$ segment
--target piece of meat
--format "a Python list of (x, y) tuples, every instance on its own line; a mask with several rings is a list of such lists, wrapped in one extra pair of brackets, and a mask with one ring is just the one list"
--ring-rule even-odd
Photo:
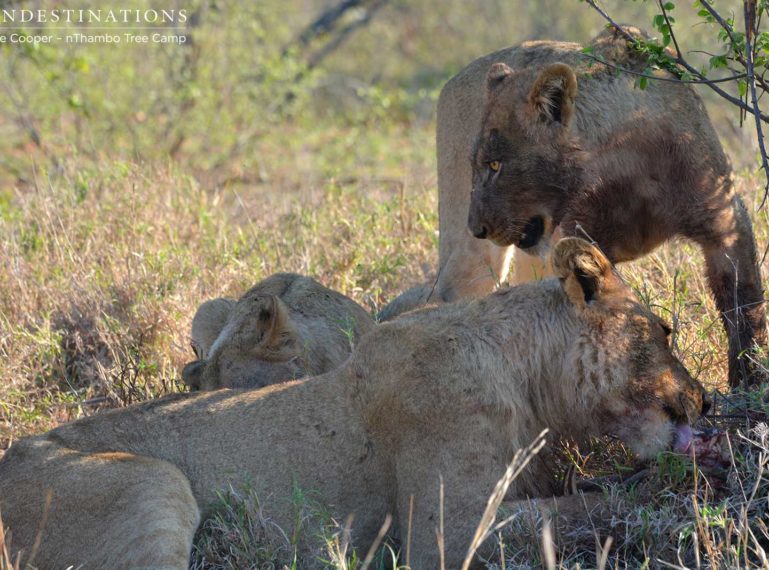
[(731, 464), (731, 457), (730, 448), (727, 438), (727, 432), (716, 428), (701, 430), (693, 430), (689, 425), (682, 425), (677, 428), (673, 448), (674, 452), (690, 456), (694, 459), (699, 467), (704, 471), (724, 469), (728, 469)]

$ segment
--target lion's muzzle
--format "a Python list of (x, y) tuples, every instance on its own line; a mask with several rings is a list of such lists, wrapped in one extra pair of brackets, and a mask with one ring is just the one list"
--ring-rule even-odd
[(468, 228), (474, 237), (481, 239), (486, 239), (489, 233), (489, 228), (483, 216), (483, 207), (477, 191), (473, 191), (471, 194), (471, 201), (468, 216)]

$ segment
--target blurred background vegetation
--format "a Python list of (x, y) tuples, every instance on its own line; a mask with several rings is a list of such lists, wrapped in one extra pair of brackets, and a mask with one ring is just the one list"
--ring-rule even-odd
[[(31, 165), (53, 172), (63, 158), (74, 156), (95, 161), (108, 157), (134, 162), (173, 160), (209, 188), (236, 181), (247, 186), (250, 194), (274, 185), (274, 177), (286, 175), (295, 184), (309, 176), (319, 181), (341, 174), (387, 176), (403, 162), (402, 153), (381, 152), (382, 141), (370, 134), (423, 137), (428, 161), (435, 99), (444, 81), (477, 56), (527, 40), (546, 39), (585, 42), (602, 28), (603, 20), (579, 0), (361, 0), (343, 14), (329, 32), (306, 39), (314, 20), (345, 1), (311, 0), (263, 1), (245, 4), (228, 0), (182, 2), (175, 0), (162, 7), (187, 10), (188, 18), (175, 32), (188, 40), (184, 45), (13, 45), (2, 45), (0, 67), (4, 78), (0, 99), (0, 167), (5, 184), (30, 178)], [(714, 29), (704, 25), (689, 27), (697, 19), (688, 2), (675, 9), (680, 39), (689, 49), (718, 53)], [(655, 2), (613, 0), (604, 4), (617, 20), (651, 28)], [(751, 138), (734, 128), (740, 118), (703, 89), (719, 127), (733, 149)], [(0, 3), (8, 8), (62, 8), (58, 1)], [(740, 10), (742, 2), (722, 2), (717, 7), (726, 14)], [(325, 156), (314, 151), (329, 144), (327, 133), (339, 155)], [(149, 2), (120, 2), (120, 7), (149, 8)], [(740, 151), (735, 158), (746, 165), (755, 157)], [(78, 2), (77, 7), (107, 7), (99, 2)]]

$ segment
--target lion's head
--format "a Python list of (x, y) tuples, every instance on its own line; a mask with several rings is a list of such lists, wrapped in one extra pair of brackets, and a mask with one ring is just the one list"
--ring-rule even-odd
[(278, 296), (248, 293), (234, 305), (216, 339), (207, 352), (207, 357), (187, 364), (182, 371), (183, 382), (194, 390), (212, 390), (220, 388), (253, 388), (266, 386), (282, 381), (298, 378), (307, 375), (303, 348), (291, 321), (287, 308)]
[(593, 400), (587, 408), (592, 410), (592, 425), (600, 426), (600, 432), (618, 437), (640, 456), (648, 458), (691, 435), (688, 426), (710, 407), (704, 389), (688, 372), (672, 352), (668, 340), (670, 329), (662, 320), (641, 303), (614, 271), (608, 259), (594, 246), (579, 238), (566, 238), (559, 241), (553, 249), (553, 266), (567, 296), (574, 306), (580, 319), (587, 324), (576, 358), (577, 385), (570, 397)]
[(473, 189), (468, 220), (469, 229), (475, 237), (490, 240), (500, 246), (515, 245), (538, 255), (542, 244), (548, 242), (554, 228), (553, 220), (557, 215), (565, 197), (571, 168), (566, 162), (569, 151), (576, 148), (570, 138), (570, 128), (574, 114), (577, 91), (577, 77), (570, 67), (561, 63), (552, 64), (540, 72), (527, 69), (515, 71), (503, 63), (496, 63), (489, 70), (486, 83), (487, 94), (481, 131), (476, 141), (472, 154)]

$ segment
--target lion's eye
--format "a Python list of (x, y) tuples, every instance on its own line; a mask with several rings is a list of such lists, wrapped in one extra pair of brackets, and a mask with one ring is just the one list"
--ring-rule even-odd
[(488, 164), (489, 168), (494, 172), (498, 172), (501, 166), (501, 165), (500, 161), (490, 161)]

